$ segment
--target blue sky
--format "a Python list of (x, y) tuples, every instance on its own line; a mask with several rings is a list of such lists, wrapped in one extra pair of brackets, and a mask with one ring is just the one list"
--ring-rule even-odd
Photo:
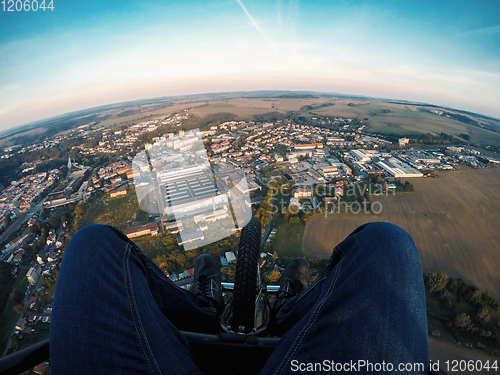
[(474, 2), (466, 1), (287, 1), (283, 0), (253, 1), (248, 0), (204, 1), (93, 1), (53, 0), (54, 11), (7, 12), (0, 9), (0, 130), (71, 111), (128, 100), (160, 96), (209, 92), (266, 89), (313, 90), (427, 102), (476, 112), (500, 118), (500, 4), (498, 0)]

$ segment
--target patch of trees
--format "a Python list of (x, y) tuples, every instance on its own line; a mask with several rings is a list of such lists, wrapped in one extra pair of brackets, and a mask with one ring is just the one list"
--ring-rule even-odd
[(120, 113), (115, 116), (119, 118), (141, 113), (142, 111), (139, 109), (135, 110), (127, 110)]
[(261, 203), (260, 207), (257, 211), (255, 215), (256, 217), (260, 219), (261, 223), (261, 227), (264, 228), (268, 225), (269, 221), (269, 215), (270, 213), (273, 209), (273, 190), (269, 189), (267, 194), (263, 201)]
[(416, 135), (411, 136), (410, 143), (433, 144), (462, 144), (463, 142), (458, 138), (452, 135), (442, 132), (438, 135), (430, 133), (423, 133)]
[(286, 115), (280, 112), (268, 112), (266, 113), (253, 115), (252, 118), (253, 116), (254, 121), (259, 122), (265, 122), (282, 120), (286, 118)]
[(274, 96), (275, 98), (290, 99), (315, 99), (319, 97), (311, 94), (283, 94), (285, 95)]
[[(500, 340), (500, 302), (487, 292), (483, 292), (476, 287), (468, 284), (463, 279), (450, 279), (446, 273), (426, 272), (424, 278), (429, 318), (441, 321), (455, 338), (457, 345), (461, 345), (461, 340), (467, 340), (466, 347), (474, 346), (481, 349), (485, 347), (485, 343), (494, 347), (498, 347)], [(433, 332), (433, 336), (440, 337), (440, 331)]]
[(307, 105), (300, 108), (301, 111), (307, 111), (319, 109), (326, 107), (332, 106), (335, 104), (331, 102), (326, 102), (321, 104), (315, 105)]
[(7, 159), (0, 159), (0, 184), (9, 185), (11, 181), (22, 177), (21, 166), (25, 163), (39, 163), (35, 169), (35, 173), (44, 171), (55, 168), (60, 168), (61, 164), (66, 162), (66, 156), (57, 148), (51, 147), (53, 148), (46, 148), (27, 153), (19, 153)]
[(470, 141), (470, 136), (469, 134), (461, 133), (459, 136), (463, 139), (468, 141), (469, 139)]
[[(12, 290), (12, 287), (14, 280), (12, 276), (12, 271), (13, 267), (10, 263), (0, 262), (0, 311), (3, 312), (7, 303), (10, 294)], [(0, 327), (3, 323), (3, 314), (0, 314)]]
[(265, 278), (268, 284), (273, 285), (277, 285), (281, 276), (281, 275), (280, 271), (276, 270), (274, 270), (266, 274)]
[(24, 299), (24, 294), (23, 292), (16, 289), (13, 289), (10, 295), (11, 300), (14, 306), (14, 309), (17, 314), (22, 314), (26, 311), (25, 310), (23, 303)]
[(299, 162), (310, 159), (310, 157), (309, 153), (304, 154), (306, 155), (300, 155), (298, 159)]
[(382, 110), (381, 110), (377, 112), (370, 113), (371, 116), (376, 115), (393, 113), (394, 112), (388, 109), (384, 109)]
[(373, 184), (379, 184), (381, 181), (381, 177), (380, 173), (369, 173), (368, 176), (368, 181)]
[(414, 192), (414, 186), (408, 181), (407, 181), (403, 184), (400, 179), (396, 180), (396, 186), (400, 188), (405, 192)]
[(37, 123), (37, 128), (45, 127), (46, 128), (45, 132), (36, 134), (26, 135), (22, 135), (22, 145), (28, 145), (38, 143), (43, 141), (63, 131), (71, 129), (79, 126), (88, 124), (90, 123), (103, 121), (112, 115), (106, 115), (102, 116), (97, 113), (92, 114), (86, 115), (80, 117), (67, 119), (52, 119), (42, 123)]
[(359, 174), (359, 173), (352, 163), (347, 160), (344, 160), (344, 162), (352, 171), (352, 175), (354, 176), (358, 176)]
[(348, 103), (347, 106), (352, 107), (357, 107), (370, 104), (371, 103), (367, 102), (365, 103)]
[(168, 235), (161, 238), (159, 244), (163, 247), (157, 249), (156, 255), (150, 253), (145, 249), (143, 249), (148, 257), (152, 258), (154, 262), (158, 267), (167, 269), (170, 273), (175, 272), (181, 272), (187, 269), (194, 267), (195, 261), (201, 254), (210, 254), (219, 263), (219, 257), (224, 255), (225, 251), (237, 251), (238, 247), (238, 239), (237, 235), (232, 235), (226, 238), (210, 244), (197, 248), (185, 252), (182, 247), (178, 245), (175, 235)]
[(368, 211), (372, 210), (371, 209), (371, 204), (372, 204), (367, 184), (363, 183), (358, 184), (360, 185), (354, 186), (355, 198), (356, 200), (362, 208)]
[(449, 116), (449, 118), (450, 118), (463, 123), (476, 126), (479, 126), (479, 123), (476, 121), (466, 116), (454, 113), (448, 112), (443, 112), (443, 116)]

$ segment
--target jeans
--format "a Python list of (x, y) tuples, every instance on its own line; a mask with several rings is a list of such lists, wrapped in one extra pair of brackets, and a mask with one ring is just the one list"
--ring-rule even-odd
[[(194, 374), (199, 372), (185, 338), (179, 331), (216, 332), (219, 328), (215, 308), (205, 297), (193, 294), (174, 285), (136, 245), (115, 228), (101, 225), (92, 225), (83, 228), (74, 235), (67, 248), (60, 268), (53, 306), (50, 335), (51, 367), (54, 374)], [(304, 293), (287, 301), (277, 315), (277, 325), (283, 336), (261, 373), (268, 374), (332, 371), (339, 373), (357, 372), (364, 373), (426, 373), (428, 364), (427, 330), (425, 296), (419, 255), (413, 240), (403, 229), (389, 223), (369, 223), (358, 228), (334, 249), (326, 268)]]

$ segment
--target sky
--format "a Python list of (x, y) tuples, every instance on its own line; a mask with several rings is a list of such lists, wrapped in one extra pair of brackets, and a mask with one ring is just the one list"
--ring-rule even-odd
[(257, 90), (309, 90), (423, 102), (476, 112), (500, 119), (500, 1), (374, 1), (224, 0), (204, 1), (53, 0), (53, 10), (9, 11), (0, 2), (0, 131), (30, 122), (73, 111), (122, 101), (166, 96), (228, 91)]

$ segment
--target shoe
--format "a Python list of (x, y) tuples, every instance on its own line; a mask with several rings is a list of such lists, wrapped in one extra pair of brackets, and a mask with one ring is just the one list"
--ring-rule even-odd
[(195, 294), (202, 295), (211, 301), (212, 301), (218, 312), (221, 312), (224, 306), (222, 295), (221, 279), (222, 278), (220, 269), (215, 260), (208, 254), (203, 254), (198, 257), (195, 264), (194, 277), (194, 284)]
[(303, 258), (297, 257), (288, 264), (281, 276), (280, 283), (280, 287), (277, 293), (276, 301), (274, 306), (274, 310), (276, 314), (283, 305), (292, 297), (300, 295), (310, 284), (310, 278), (309, 263)]

